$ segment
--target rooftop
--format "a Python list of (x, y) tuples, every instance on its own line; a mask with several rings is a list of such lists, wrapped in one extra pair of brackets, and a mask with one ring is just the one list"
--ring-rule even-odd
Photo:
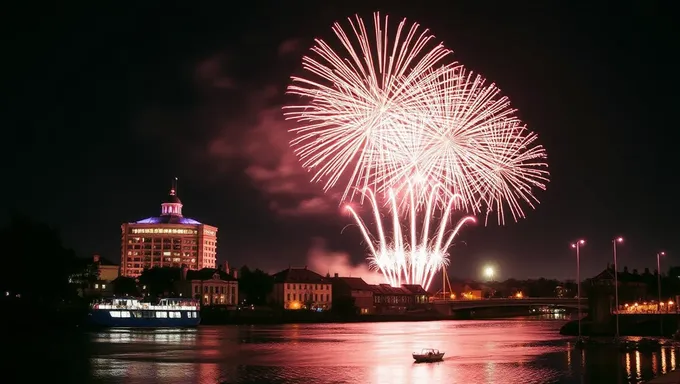
[(325, 278), (319, 274), (304, 267), (305, 268), (289, 268), (279, 272), (273, 275), (274, 281), (276, 283), (289, 283), (287, 282), (296, 283), (326, 283), (331, 281)]
[(360, 291), (372, 291), (371, 286), (365, 282), (362, 278), (356, 277), (335, 277), (332, 279), (334, 283), (337, 282), (344, 284), (351, 290)]
[(201, 225), (202, 223), (194, 219), (180, 216), (171, 216), (169, 215), (167, 216), (151, 217), (140, 220), (134, 223), (141, 224), (174, 224), (197, 225)]
[(210, 280), (214, 279), (215, 274), (219, 274), (221, 280), (229, 281), (233, 281), (238, 280), (222, 269), (204, 268), (200, 270), (187, 270), (186, 280), (202, 280), (200, 281)]

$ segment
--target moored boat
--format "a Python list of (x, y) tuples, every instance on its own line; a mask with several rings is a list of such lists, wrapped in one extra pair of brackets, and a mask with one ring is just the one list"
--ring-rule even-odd
[(156, 304), (148, 303), (132, 298), (112, 298), (93, 303), (89, 316), (90, 325), (105, 327), (144, 328), (173, 328), (196, 327), (200, 322), (200, 305), (198, 301), (184, 298), (170, 298), (162, 299)]
[(419, 353), (413, 353), (412, 355), (416, 363), (417, 362), (433, 362), (442, 361), (445, 353), (440, 351), (436, 349), (424, 349)]

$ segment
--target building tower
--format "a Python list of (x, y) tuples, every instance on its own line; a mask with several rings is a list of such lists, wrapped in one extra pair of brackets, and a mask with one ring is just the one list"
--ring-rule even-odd
[(204, 268), (216, 268), (217, 228), (183, 216), (183, 205), (177, 194), (177, 179), (175, 179), (167, 196), (162, 202), (160, 215), (128, 223), (123, 223), (121, 227), (122, 234), (121, 255), (121, 275), (131, 277), (138, 277), (143, 270), (155, 267), (180, 267), (185, 266), (192, 271)]

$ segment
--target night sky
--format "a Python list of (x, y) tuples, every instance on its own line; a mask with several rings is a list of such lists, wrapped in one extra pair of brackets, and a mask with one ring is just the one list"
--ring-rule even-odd
[(316, 37), (332, 39), (331, 24), (357, 13), (368, 19), (374, 10), (421, 23), (453, 50), (458, 61), (496, 83), (519, 111), (519, 117), (536, 133), (548, 152), (551, 176), (547, 191), (536, 193), (542, 204), (518, 223), (466, 227), (452, 250), (451, 276), (477, 278), (486, 263), (497, 265), (499, 279), (538, 277), (575, 278), (576, 262), (568, 243), (581, 236), (589, 241), (582, 251), (582, 277), (596, 274), (611, 260), (611, 237), (622, 234), (627, 240), (619, 249), (619, 266), (655, 269), (657, 250), (668, 251), (663, 268), (680, 263), (677, 192), (675, 97), (669, 78), (674, 79), (678, 30), (671, 21), (672, 12), (651, 0), (624, 7), (559, 5), (573, 2), (516, 1), (512, 7), (500, 1), (449, 1), (460, 5), (443, 7), (444, 2), (413, 2), (407, 7), (350, 2), (271, 2), (249, 1), (228, 4), (223, 8), (178, 8), (166, 5), (133, 8), (71, 5), (52, 9), (11, 9), (4, 12), (2, 139), (3, 185), (0, 196), (6, 207), (0, 221), (6, 221), (12, 209), (61, 228), (65, 243), (84, 257), (96, 253), (118, 262), (121, 223), (156, 215), (174, 177), (178, 177), (185, 216), (219, 227), (218, 260), (272, 271), (307, 264), (322, 273), (340, 271), (346, 252), (356, 264), (362, 263), (366, 248), (356, 227), (344, 229), (351, 219), (339, 213), (338, 201), (323, 195), (320, 185), (312, 185), (288, 147), (290, 125), (282, 120), (285, 87)]

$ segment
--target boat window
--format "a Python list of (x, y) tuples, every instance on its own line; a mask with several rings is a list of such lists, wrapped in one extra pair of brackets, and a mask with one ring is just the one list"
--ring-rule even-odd
[(121, 317), (121, 315), (120, 311), (111, 311), (110, 313), (112, 318), (117, 318)]
[(167, 317), (167, 312), (163, 311), (158, 311), (160, 312), (156, 312), (156, 317), (159, 318), (167, 318), (168, 316)]
[(124, 318), (128, 318), (131, 317), (129, 311), (121, 311), (120, 316), (120, 317)]

